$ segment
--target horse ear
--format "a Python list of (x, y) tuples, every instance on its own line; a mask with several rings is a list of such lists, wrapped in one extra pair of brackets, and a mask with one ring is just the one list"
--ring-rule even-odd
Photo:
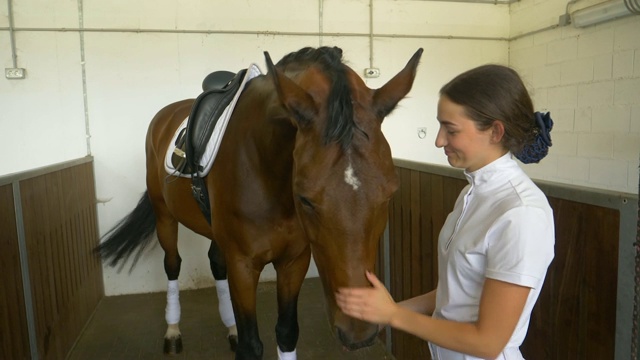
[(419, 48), (406, 65), (404, 69), (397, 74), (383, 86), (375, 91), (373, 98), (374, 106), (379, 116), (383, 119), (394, 109), (399, 101), (406, 96), (411, 89), (415, 78), (419, 61), (423, 52), (423, 48)]
[(267, 62), (268, 73), (270, 74), (278, 93), (279, 99), (302, 125), (312, 120), (317, 114), (317, 107), (312, 97), (294, 82), (286, 76), (283, 72), (276, 68), (271, 59), (269, 54), (265, 50), (264, 54)]

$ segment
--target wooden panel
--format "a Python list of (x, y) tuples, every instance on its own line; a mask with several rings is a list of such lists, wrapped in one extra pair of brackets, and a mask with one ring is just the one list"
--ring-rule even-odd
[[(521, 349), (526, 359), (613, 359), (615, 342), (616, 296), (620, 211), (556, 198), (549, 198), (554, 214), (556, 225), (556, 256), (550, 268), (539, 300), (534, 310), (526, 342)], [(428, 173), (398, 167), (401, 185), (390, 204), (389, 226), (390, 232), (390, 293), (398, 301), (430, 291), (437, 286), (437, 241), (439, 232), (463, 187), (467, 185), (467, 180)], [(393, 329), (391, 336), (393, 355), (398, 359), (430, 359), (427, 342)]]
[[(410, 196), (410, 188), (406, 182), (410, 170), (399, 168), (398, 173), (400, 182), (400, 186), (391, 201), (390, 205), (392, 216), (390, 216), (390, 270), (390, 286), (389, 290), (393, 298), (397, 300), (403, 299), (402, 290), (403, 292), (401, 281), (404, 275), (401, 266), (402, 262), (395, 259), (402, 259), (405, 253), (402, 251), (403, 235), (403, 230), (407, 229), (403, 219), (407, 217), (402, 212), (408, 210), (403, 208), (405, 197)], [(404, 349), (406, 349), (405, 342), (406, 336), (395, 329), (391, 329), (392, 354), (398, 359), (405, 358)]]
[[(419, 172), (407, 169), (398, 168), (401, 186), (390, 203), (390, 211), (391, 285), (391, 295), (398, 301), (422, 294), (434, 289), (437, 284), (437, 240), (440, 229), (444, 223), (446, 216), (452, 209), (459, 192), (468, 183), (464, 180), (452, 179), (443, 182), (443, 177)], [(415, 337), (392, 329), (392, 352), (397, 359), (431, 359), (427, 343)]]
[(0, 186), (0, 250), (0, 295), (0, 332), (0, 359), (31, 359), (29, 344), (28, 331), (23, 291), (18, 243), (18, 237), (15, 219), (16, 219), (14, 205), (13, 189), (12, 184)]
[(616, 295), (617, 288), (619, 228), (620, 218), (619, 211), (565, 200), (550, 198), (556, 224), (556, 248), (555, 258), (549, 269), (545, 284), (533, 313), (528, 336), (522, 347), (523, 354), (528, 358), (561, 359), (575, 358), (584, 359), (613, 359), (615, 348)]
[(65, 357), (100, 299), (104, 296), (102, 278), (102, 269), (99, 261), (92, 253), (92, 249), (98, 242), (96, 222), (95, 193), (92, 163), (86, 163), (26, 180), (21, 183), (21, 193), (33, 299), (36, 333), (39, 356), (43, 359), (61, 359)]

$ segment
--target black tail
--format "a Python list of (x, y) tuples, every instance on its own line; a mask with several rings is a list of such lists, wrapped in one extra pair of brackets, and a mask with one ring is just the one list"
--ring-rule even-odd
[(144, 249), (149, 243), (156, 228), (156, 219), (149, 196), (146, 190), (134, 210), (117, 224), (103, 236), (99, 245), (94, 249), (106, 263), (113, 267), (121, 261), (123, 266), (127, 259), (135, 252), (134, 262), (131, 266), (131, 270), (135, 266)]

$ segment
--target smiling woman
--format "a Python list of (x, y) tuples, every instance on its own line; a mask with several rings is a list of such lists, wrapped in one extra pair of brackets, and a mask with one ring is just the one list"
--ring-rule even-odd
[(444, 148), (445, 154), (450, 165), (454, 167), (466, 169), (469, 171), (474, 171), (482, 167), (503, 154), (504, 150), (499, 146), (491, 146), (494, 142), (495, 136), (504, 131), (503, 127), (498, 123), (495, 124), (495, 128), (490, 130), (483, 130), (479, 129), (474, 122), (469, 120), (464, 107), (451, 101), (448, 97), (442, 96), (438, 104), (438, 119), (440, 126), (436, 140), (436, 146)]
[(442, 88), (437, 117), (440, 124), (435, 146), (444, 148), (449, 164), (462, 169), (469, 183), (461, 192), (452, 211), (443, 225), (438, 241), (438, 287), (433, 291), (396, 304), (380, 281), (370, 272), (365, 273), (373, 288), (342, 288), (337, 295), (338, 304), (345, 313), (356, 318), (393, 327), (429, 341), (433, 360), (469, 360), (481, 358), (502, 359), (523, 359), (519, 348), (526, 335), (531, 312), (543, 285), (547, 269), (554, 256), (554, 223), (552, 211), (546, 197), (513, 160), (511, 151), (526, 150), (538, 162), (547, 151), (532, 152), (528, 150), (540, 134), (549, 137), (548, 133), (539, 128), (527, 90), (516, 72), (504, 66), (488, 65), (470, 70), (456, 77)]

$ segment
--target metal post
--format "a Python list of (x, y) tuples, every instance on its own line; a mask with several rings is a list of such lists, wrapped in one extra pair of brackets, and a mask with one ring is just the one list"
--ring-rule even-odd
[(12, 184), (16, 225), (22, 278), (24, 299), (29, 338), (31, 357), (32, 360), (37, 360), (39, 359), (35, 326), (35, 319), (33, 309), (33, 299), (31, 291), (31, 287), (25, 231), (22, 210), (22, 206), (20, 190), (20, 183), (16, 180)]

